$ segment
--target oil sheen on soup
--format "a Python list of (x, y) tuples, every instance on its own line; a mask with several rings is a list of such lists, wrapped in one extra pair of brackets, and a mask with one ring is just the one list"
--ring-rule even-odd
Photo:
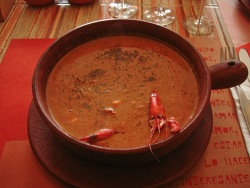
[[(151, 127), (148, 121), (149, 97), (154, 90), (158, 93), (165, 108), (166, 118), (174, 117), (180, 124), (182, 129), (192, 116), (197, 105), (198, 97), (198, 89), (197, 80), (193, 69), (184, 57), (167, 45), (158, 41), (134, 36), (111, 36), (90, 41), (79, 46), (68, 53), (59, 61), (52, 71), (49, 77), (46, 90), (46, 99), (52, 115), (56, 121), (66, 133), (78, 139), (94, 133), (103, 128), (110, 128), (115, 129), (118, 133), (103, 141), (97, 142), (95, 144), (103, 147), (116, 148), (131, 148), (143, 146), (147, 146), (150, 133)], [(164, 130), (169, 131), (168, 128), (162, 128), (161, 133), (158, 140), (166, 139)]]

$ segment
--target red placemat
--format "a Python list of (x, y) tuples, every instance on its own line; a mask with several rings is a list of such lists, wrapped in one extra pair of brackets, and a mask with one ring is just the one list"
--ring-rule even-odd
[(19, 39), (12, 40), (4, 57), (0, 65), (0, 132), (0, 157), (6, 141), (11, 140), (27, 140), (27, 123), (28, 111), (32, 97), (32, 89), (31, 85), (33, 72), (36, 64), (38, 60), (41, 55), (45, 50), (55, 39), (33, 39), (31, 40)]
[[(22, 184), (25, 187), (33, 187), (35, 180), (38, 187), (45, 187), (51, 183), (57, 185), (59, 184), (48, 175), (47, 171), (41, 169), (36, 160), (32, 154), (31, 149), (27, 143), (27, 120), (29, 106), (32, 100), (31, 83), (34, 68), (39, 58), (44, 51), (53, 41), (53, 39), (24, 39), (20, 40), (12, 40), (0, 65), (0, 155), (2, 154), (0, 161), (0, 187), (5, 187), (10, 183), (17, 187)], [(213, 125), (213, 131), (211, 139), (205, 154), (192, 170), (182, 178), (179, 179), (173, 187), (238, 187), (250, 187), (250, 168), (248, 155), (246, 149), (239, 126), (234, 104), (229, 90), (213, 90), (210, 101), (212, 107), (214, 124)], [(204, 57), (208, 64), (214, 64), (217, 60), (219, 52), (213, 49), (219, 49), (209, 45), (215, 45), (210, 41), (196, 41), (192, 41)], [(37, 175), (37, 178), (32, 178), (33, 173)], [(24, 144), (19, 140), (26, 140)], [(9, 141), (18, 141), (13, 144)], [(204, 48), (204, 42), (206, 42), (206, 48)], [(29, 174), (30, 170), (35, 172)], [(4, 147), (4, 153), (2, 153)]]

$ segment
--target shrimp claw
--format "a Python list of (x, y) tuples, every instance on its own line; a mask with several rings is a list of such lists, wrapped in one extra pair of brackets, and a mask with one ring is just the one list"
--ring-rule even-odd
[(176, 121), (174, 117), (172, 117), (167, 121), (169, 128), (170, 126), (170, 132), (172, 133), (176, 133), (180, 132), (181, 128), (180, 129), (180, 124)]

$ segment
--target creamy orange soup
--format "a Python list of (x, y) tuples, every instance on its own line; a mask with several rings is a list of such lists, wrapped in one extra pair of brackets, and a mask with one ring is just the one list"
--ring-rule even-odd
[[(83, 44), (66, 54), (53, 69), (48, 80), (46, 91), (47, 103), (54, 118), (66, 133), (78, 139), (94, 133), (103, 128), (110, 128), (115, 129), (118, 133), (104, 141), (94, 143), (100, 146), (114, 148), (129, 148), (141, 146), (146, 146), (150, 132), (151, 127), (148, 122), (149, 117), (148, 112), (150, 94), (155, 90), (159, 95), (161, 100), (165, 107), (167, 120), (173, 115), (183, 128), (192, 116), (197, 105), (198, 97), (198, 89), (196, 77), (192, 68), (185, 58), (177, 52), (165, 44), (153, 40), (140, 37), (128, 36), (114, 36), (94, 40)], [(165, 139), (164, 127), (159, 140)]]

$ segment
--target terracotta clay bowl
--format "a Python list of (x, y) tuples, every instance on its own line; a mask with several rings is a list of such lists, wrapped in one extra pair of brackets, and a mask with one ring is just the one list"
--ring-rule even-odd
[(198, 105), (193, 116), (184, 128), (176, 135), (168, 139), (152, 144), (152, 148), (158, 159), (165, 156), (183, 143), (195, 129), (204, 116), (209, 105), (211, 89), (225, 88), (234, 86), (243, 82), (246, 78), (248, 73), (246, 66), (242, 63), (236, 60), (228, 62), (219, 63), (209, 69), (204, 60), (197, 50), (187, 41), (177, 34), (165, 28), (155, 24), (139, 20), (119, 19), (107, 20), (98, 21), (86, 24), (69, 32), (55, 42), (44, 52), (39, 61), (34, 72), (32, 85), (33, 89), (33, 95), (35, 104), (40, 114), (55, 137), (70, 149), (88, 159), (100, 162), (113, 164), (128, 165), (143, 163), (155, 160), (147, 146), (127, 149), (115, 149), (105, 148), (82, 142), (70, 136), (63, 131), (53, 118), (47, 106), (45, 93), (46, 83), (52, 69), (63, 56), (73, 49), (84, 43), (100, 37), (129, 35), (143, 37), (157, 40), (168, 44), (180, 52), (188, 59), (190, 59), (196, 73), (198, 83), (199, 93)]

